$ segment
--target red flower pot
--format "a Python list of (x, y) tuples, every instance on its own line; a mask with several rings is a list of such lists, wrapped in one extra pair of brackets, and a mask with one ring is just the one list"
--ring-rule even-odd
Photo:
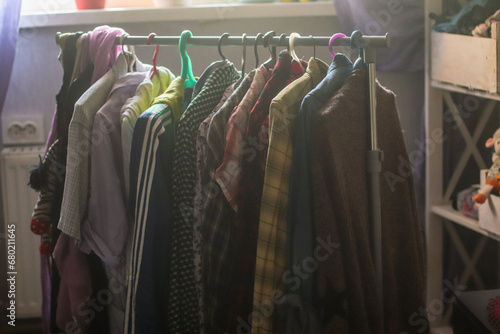
[(77, 8), (80, 10), (87, 9), (101, 9), (105, 7), (105, 4), (106, 0), (75, 0)]

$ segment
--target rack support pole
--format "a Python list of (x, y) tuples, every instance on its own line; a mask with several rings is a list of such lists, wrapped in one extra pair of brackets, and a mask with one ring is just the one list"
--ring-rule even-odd
[(384, 300), (383, 269), (382, 227), (381, 210), (380, 177), (383, 158), (383, 152), (378, 148), (377, 125), (377, 108), (376, 85), (376, 49), (368, 47), (364, 51), (363, 55), (365, 64), (368, 66), (368, 79), (370, 122), (370, 148), (367, 159), (368, 169), (369, 202), (370, 210), (371, 234), (372, 238), (371, 243), (376, 275), (376, 284), (377, 292), (382, 314), (382, 326), (383, 328)]

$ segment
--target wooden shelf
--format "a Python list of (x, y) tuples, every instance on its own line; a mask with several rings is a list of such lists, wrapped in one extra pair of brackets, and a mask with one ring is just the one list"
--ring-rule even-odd
[(451, 205), (436, 205), (431, 207), (431, 211), (435, 214), (439, 216), (473, 231), (486, 236), (496, 241), (500, 241), (500, 236), (491, 233), (485, 230), (479, 226), (479, 222), (476, 220), (465, 216), (460, 213), (452, 208)]
[(493, 100), (500, 101), (500, 94), (495, 94), (483, 91), (469, 89), (467, 88), (454, 85), (433, 80), (431, 83), (432, 87), (448, 91), (450, 91), (464, 94), (476, 96), (482, 98)]
[(88, 25), (95, 25), (104, 24), (113, 25), (122, 23), (145, 22), (188, 21), (217, 21), (231, 19), (281, 18), (295, 18), (336, 16), (334, 4), (330, 1), (316, 1), (318, 2), (270, 3), (252, 3), (246, 4), (226, 2), (222, 4), (202, 5), (183, 7), (155, 8), (141, 8), (90, 10), (30, 14), (20, 16), (20, 28), (35, 28), (61, 26)]

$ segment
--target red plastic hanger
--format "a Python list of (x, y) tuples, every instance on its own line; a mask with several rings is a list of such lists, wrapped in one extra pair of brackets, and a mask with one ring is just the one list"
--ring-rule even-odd
[[(157, 58), (159, 51), (159, 45), (156, 45), (152, 60), (153, 66), (152, 72), (150, 78), (152, 79), (154, 75), (158, 73), (157, 64)], [(147, 40), (146, 45), (150, 45), (153, 39), (153, 38), (157, 36), (155, 33), (150, 33)]]

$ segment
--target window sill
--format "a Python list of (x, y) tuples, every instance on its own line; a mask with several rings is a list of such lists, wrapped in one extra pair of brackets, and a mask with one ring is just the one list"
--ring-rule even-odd
[(217, 21), (231, 19), (240, 19), (292, 17), (314, 17), (335, 16), (336, 12), (332, 1), (319, 1), (317, 2), (298, 2), (286, 3), (282, 2), (268, 3), (231, 3), (183, 7), (130, 9), (112, 9), (73, 11), (54, 13), (46, 13), (22, 15), (20, 21), (20, 29), (62, 26), (112, 24), (142, 22), (189, 21)]

